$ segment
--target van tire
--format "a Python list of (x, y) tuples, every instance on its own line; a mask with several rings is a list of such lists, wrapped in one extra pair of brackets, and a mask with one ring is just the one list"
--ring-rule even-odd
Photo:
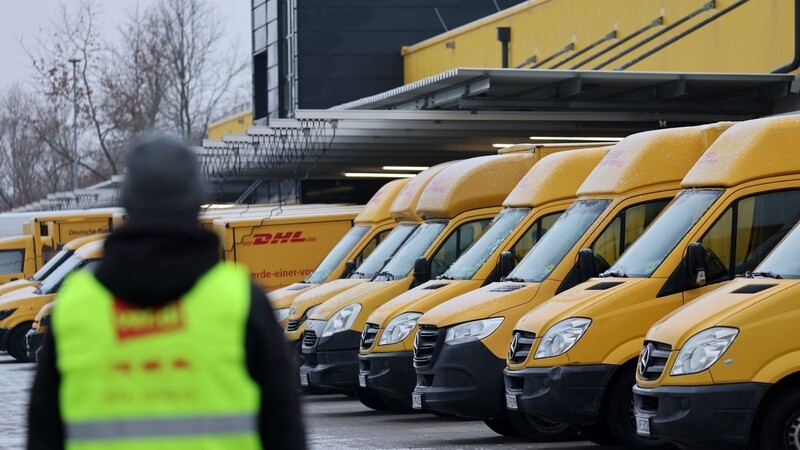
[(578, 433), (578, 427), (573, 424), (548, 422), (550, 421), (535, 417), (520, 411), (508, 411), (508, 416), (512, 425), (517, 431), (519, 435), (533, 442), (560, 442), (569, 441), (577, 439)]
[(388, 409), (388, 407), (383, 401), (379, 393), (373, 390), (359, 387), (355, 393), (355, 397), (365, 406), (376, 411), (384, 411)]
[(500, 415), (484, 420), (484, 423), (494, 432), (503, 436), (517, 436), (520, 434), (509, 418), (507, 412), (503, 411)]
[[(794, 388), (783, 393), (767, 406), (757, 439), (760, 444), (759, 448), (768, 449), (785, 449), (796, 448), (800, 443), (800, 388)], [(793, 442), (796, 447), (790, 447), (789, 442)]]
[(613, 438), (622, 446), (633, 449), (657, 450), (675, 449), (673, 445), (661, 440), (639, 436), (636, 432), (633, 414), (633, 394), (632, 389), (635, 384), (635, 376), (632, 370), (615, 380), (607, 393), (607, 400), (604, 404), (599, 425), (604, 427)]
[(32, 327), (33, 322), (24, 322), (13, 329), (9, 335), (7, 349), (8, 354), (18, 361), (21, 362), (33, 362), (33, 360), (29, 357), (27, 349), (25, 337), (27, 333)]

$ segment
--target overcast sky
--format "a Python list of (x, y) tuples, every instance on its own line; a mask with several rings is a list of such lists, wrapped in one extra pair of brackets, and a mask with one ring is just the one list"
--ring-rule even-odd
[[(52, 18), (58, 13), (61, 1), (69, 7), (80, 4), (80, 0), (0, 0), (0, 91), (15, 82), (24, 82), (30, 76), (30, 61), (18, 42), (21, 38), (25, 42), (33, 42), (37, 34), (47, 26)], [(240, 54), (250, 54), (250, 42), (248, 38), (250, 30), (250, 0), (207, 0), (215, 7), (226, 27), (229, 39), (246, 46)], [(103, 17), (102, 24), (103, 32), (110, 37), (117, 37), (116, 29), (124, 20), (127, 12), (135, 7), (137, 3), (143, 7), (155, 2), (157, 0), (96, 0)]]

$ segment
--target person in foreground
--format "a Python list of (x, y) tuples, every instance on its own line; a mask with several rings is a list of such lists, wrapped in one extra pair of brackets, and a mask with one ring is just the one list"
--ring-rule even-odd
[(197, 219), (204, 191), (195, 154), (182, 143), (158, 134), (136, 142), (126, 155), (127, 172), (122, 186), (122, 203), (128, 213), (128, 223), (111, 234), (105, 243), (104, 256), (94, 275), (85, 270), (71, 274), (60, 291), (52, 316), (51, 331), (45, 342), (32, 389), (29, 416), (28, 449), (305, 449), (306, 445), (293, 366), (286, 354), (283, 337), (264, 293), (251, 283), (247, 271), (219, 261), (219, 244), (215, 235), (202, 229)]

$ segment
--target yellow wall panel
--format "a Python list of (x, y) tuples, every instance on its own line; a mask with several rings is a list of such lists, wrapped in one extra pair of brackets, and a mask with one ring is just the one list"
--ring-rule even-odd
[[(702, 7), (709, 0), (531, 0), (488, 17), (403, 49), (406, 84), (457, 67), (501, 67), (501, 45), (496, 36), (496, 27), (511, 27), (510, 67), (520, 65), (534, 55), (541, 61), (574, 42), (575, 49), (540, 67), (547, 68), (585, 48), (612, 31), (617, 30), (617, 40), (623, 39), (659, 17), (663, 17), (663, 24), (653, 28), (578, 68), (591, 69), (605, 60), (656, 34)], [(730, 12), (631, 67), (626, 70), (660, 71), (765, 73), (790, 61), (793, 55), (794, 16), (794, 0), (749, 0)], [(606, 66), (603, 70), (615, 69), (718, 13), (740, 0), (717, 0), (714, 8), (701, 13)], [(557, 68), (566, 69), (617, 42), (611, 39)]]

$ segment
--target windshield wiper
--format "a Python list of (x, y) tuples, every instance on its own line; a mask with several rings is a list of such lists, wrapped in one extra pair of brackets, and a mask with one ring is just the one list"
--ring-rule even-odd
[(395, 279), (395, 277), (391, 272), (387, 271), (381, 271), (376, 274), (376, 277), (385, 276), (386, 276), (387, 280), (387, 281), (391, 281)]
[(518, 277), (503, 277), (501, 280), (501, 281), (506, 282), (512, 282), (525, 283), (526, 281), (525, 279)]
[(357, 271), (353, 271), (351, 274), (351, 278), (354, 275), (356, 275), (360, 277), (362, 279), (366, 278), (366, 274), (362, 272)]
[(446, 280), (453, 280), (456, 278), (444, 275), (441, 275), (437, 276), (437, 279)]
[(772, 278), (777, 279), (783, 279), (783, 277), (779, 274), (777, 274), (771, 271), (762, 271), (760, 272), (749, 272), (750, 275), (749, 278), (753, 278), (757, 276)]
[(628, 278), (628, 275), (620, 271), (612, 271), (608, 270), (610, 271), (606, 271), (601, 274), (600, 275), (601, 278), (613, 277), (622, 278)]

